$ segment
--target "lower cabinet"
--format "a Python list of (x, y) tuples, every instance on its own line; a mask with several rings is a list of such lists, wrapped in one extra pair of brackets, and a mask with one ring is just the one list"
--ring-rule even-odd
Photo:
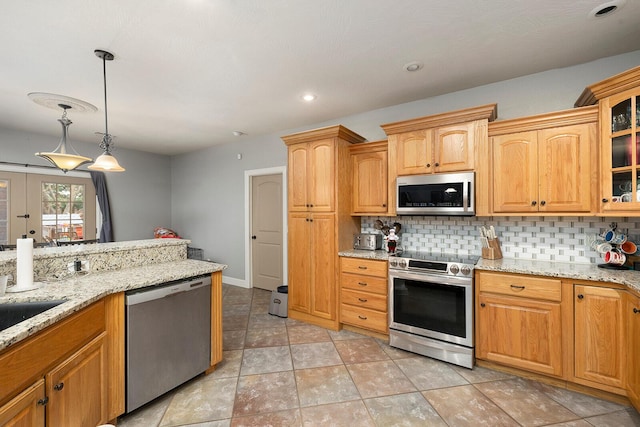
[(340, 257), (340, 278), (341, 292), (340, 319), (341, 323), (388, 335), (388, 302), (387, 261)]
[(601, 388), (604, 386), (616, 388), (611, 392), (616, 392), (624, 388), (625, 374), (625, 341), (624, 290), (597, 286), (574, 285), (574, 328), (575, 332), (574, 365), (574, 374), (576, 382)]
[(627, 292), (625, 296), (626, 297), (625, 312), (628, 339), (626, 340), (627, 346), (627, 360), (626, 364), (627, 370), (627, 396), (636, 408), (640, 408), (640, 315), (640, 298), (637, 297)]
[(476, 284), (478, 295), (476, 313), (476, 354), (478, 358), (553, 376), (563, 376), (562, 337), (561, 280), (537, 278), (518, 275), (480, 272), (476, 276)]
[(31, 386), (0, 408), (0, 426), (23, 427), (44, 426), (45, 420), (45, 390), (44, 379), (40, 379)]

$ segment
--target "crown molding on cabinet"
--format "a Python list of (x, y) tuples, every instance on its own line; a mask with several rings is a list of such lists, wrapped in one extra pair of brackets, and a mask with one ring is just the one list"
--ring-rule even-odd
[(590, 106), (558, 111), (520, 118), (497, 121), (488, 124), (488, 135), (489, 137), (520, 132), (533, 131), (548, 128), (573, 125), (588, 123), (594, 123), (598, 121), (598, 105)]
[(586, 87), (573, 106), (579, 107), (596, 104), (599, 100), (627, 90), (637, 88), (640, 80), (640, 66), (636, 67)]
[(306, 131), (281, 137), (281, 138), (287, 146), (292, 144), (315, 141), (332, 138), (339, 138), (353, 144), (361, 143), (367, 140), (363, 137), (341, 125), (332, 126)]

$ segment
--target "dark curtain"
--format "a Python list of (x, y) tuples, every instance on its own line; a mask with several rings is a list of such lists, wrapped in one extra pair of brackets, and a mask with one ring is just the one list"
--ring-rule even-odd
[(102, 216), (102, 226), (99, 235), (99, 243), (114, 242), (113, 236), (112, 225), (110, 210), (110, 206), (105, 175), (103, 172), (93, 171), (89, 171), (96, 191), (96, 193)]

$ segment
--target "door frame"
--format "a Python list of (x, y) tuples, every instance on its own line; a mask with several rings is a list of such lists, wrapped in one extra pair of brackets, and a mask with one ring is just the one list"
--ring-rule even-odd
[(287, 170), (286, 166), (249, 170), (245, 170), (244, 174), (245, 216), (245, 287), (248, 288), (253, 288), (252, 254), (250, 241), (251, 239), (251, 219), (253, 208), (251, 203), (252, 177), (259, 176), (281, 174), (282, 178), (282, 231), (283, 240), (282, 244), (283, 274), (283, 285), (288, 285), (288, 264), (287, 255), (288, 251), (287, 246), (288, 239), (287, 238), (288, 231), (287, 224)]

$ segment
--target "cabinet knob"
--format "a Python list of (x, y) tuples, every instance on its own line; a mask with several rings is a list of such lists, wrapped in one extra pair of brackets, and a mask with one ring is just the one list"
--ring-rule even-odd
[(46, 397), (43, 399), (39, 399), (37, 402), (38, 405), (44, 406), (48, 403), (49, 399), (50, 398)]
[(578, 299), (582, 300), (584, 297), (584, 295), (582, 294), (578, 294), (577, 297)]
[(439, 167), (439, 163), (435, 163), (435, 166), (438, 167)]
[(546, 201), (543, 200), (539, 203), (543, 206), (546, 204)]
[(428, 163), (426, 165), (427, 168), (431, 167), (431, 165), (432, 164)]
[(310, 217), (309, 222), (313, 222), (313, 218), (311, 218)]
[(61, 391), (64, 387), (64, 383), (62, 382), (59, 383), (53, 386), (53, 389), (57, 391)]
[(312, 207), (315, 205), (311, 204), (308, 206), (312, 208)]
[(485, 303), (481, 303), (480, 305), (481, 307), (485, 307), (487, 305)]
[(603, 198), (602, 201), (604, 203), (608, 203), (609, 201), (609, 199), (605, 198)]
[(634, 307), (633, 309), (633, 313), (636, 314), (640, 313), (640, 310), (639, 309)]
[(387, 205), (386, 204), (382, 204), (382, 207), (386, 207)]
[(532, 206), (536, 206), (537, 202), (538, 201), (532, 201), (531, 204)]

